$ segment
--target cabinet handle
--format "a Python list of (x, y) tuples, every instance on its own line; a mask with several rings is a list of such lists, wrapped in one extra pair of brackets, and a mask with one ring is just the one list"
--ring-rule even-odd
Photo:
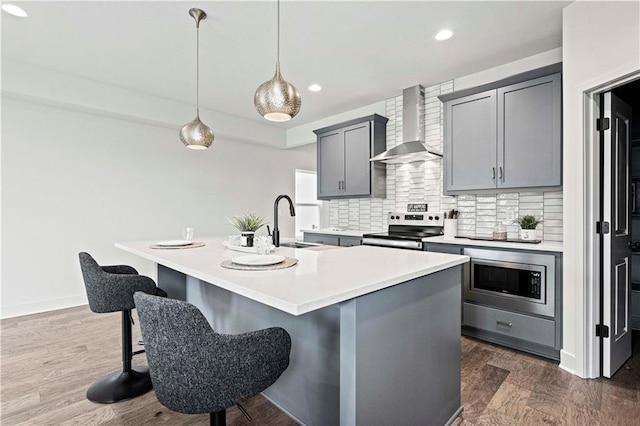
[(504, 183), (503, 174), (503, 169), (501, 165), (499, 168), (499, 179), (503, 181)]
[(495, 167), (492, 167), (492, 179), (496, 180), (495, 179)]
[(342, 182), (342, 187), (343, 191), (346, 191), (346, 187), (344, 179)]
[(509, 322), (506, 322), (497, 320), (496, 322), (498, 326), (499, 325), (500, 325), (508, 327), (512, 327), (513, 324)]
[(341, 181), (338, 181), (338, 189), (341, 190)]

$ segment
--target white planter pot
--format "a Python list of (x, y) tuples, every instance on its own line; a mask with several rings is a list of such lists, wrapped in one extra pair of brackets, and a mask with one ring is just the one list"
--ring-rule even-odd
[(537, 230), (535, 229), (520, 229), (520, 239), (528, 241), (537, 240)]

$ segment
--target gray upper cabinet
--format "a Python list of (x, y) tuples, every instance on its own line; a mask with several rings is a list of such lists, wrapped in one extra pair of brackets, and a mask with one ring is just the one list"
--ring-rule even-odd
[(495, 89), (450, 101), (445, 104), (445, 114), (444, 175), (446, 184), (444, 189), (453, 190), (466, 190), (487, 189), (496, 188), (496, 166), (497, 150), (496, 107), (497, 103)]
[(560, 63), (476, 88), (439, 96), (444, 103), (444, 190), (447, 195), (475, 191), (493, 191), (507, 189), (553, 187), (561, 185), (561, 84)]
[(498, 101), (498, 162), (499, 172), (498, 187), (510, 188), (556, 186), (561, 184), (561, 74), (555, 74), (497, 89)]
[(384, 164), (369, 162), (370, 158), (384, 151), (386, 147), (386, 128), (387, 118), (376, 114), (316, 130), (317, 142), (318, 199), (373, 197), (386, 198), (386, 168)]

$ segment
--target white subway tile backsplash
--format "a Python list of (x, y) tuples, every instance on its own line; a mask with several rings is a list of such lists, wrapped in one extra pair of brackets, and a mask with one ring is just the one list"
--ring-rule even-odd
[[(470, 195), (448, 196), (443, 195), (443, 181), (442, 160), (431, 161), (387, 166), (387, 199), (330, 200), (329, 205), (329, 226), (364, 230), (383, 231), (388, 227), (388, 213), (392, 211), (404, 211), (409, 203), (427, 203), (429, 211), (448, 211), (454, 209), (460, 211), (458, 230), (459, 236), (491, 236), (496, 220), (507, 224), (508, 238), (518, 238), (519, 226), (507, 220), (507, 211), (512, 212), (516, 218), (523, 215), (531, 214), (543, 220), (538, 228), (543, 234), (543, 239), (551, 241), (562, 241), (563, 219), (563, 191), (535, 192), (510, 192), (487, 195)], [(425, 88), (425, 104), (421, 112), (425, 130), (425, 140), (428, 145), (440, 151), (443, 146), (443, 105), (436, 96), (452, 92), (454, 88), (453, 81), (449, 81)], [(387, 122), (387, 150), (402, 143), (402, 95), (388, 99), (385, 103)]]

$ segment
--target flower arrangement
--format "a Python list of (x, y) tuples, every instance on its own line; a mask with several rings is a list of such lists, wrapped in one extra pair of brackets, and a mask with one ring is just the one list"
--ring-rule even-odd
[(265, 225), (265, 218), (259, 216), (253, 212), (252, 212), (239, 216), (235, 216), (231, 218), (227, 218), (230, 224), (241, 232), (255, 232), (260, 228)]

